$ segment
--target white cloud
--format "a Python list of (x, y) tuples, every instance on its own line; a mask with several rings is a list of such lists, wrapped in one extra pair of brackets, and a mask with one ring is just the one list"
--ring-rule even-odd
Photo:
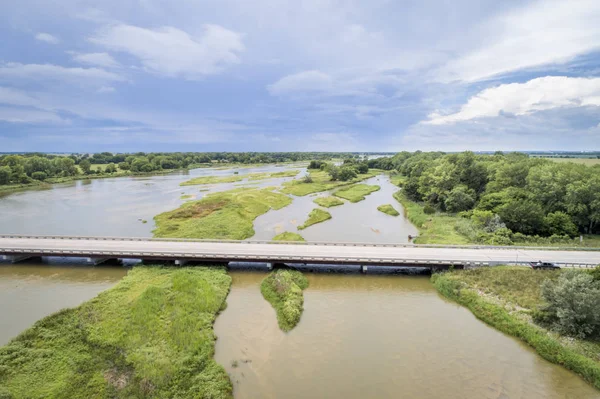
[(33, 124), (44, 123), (42, 124), (51, 123), (66, 123), (68, 122), (54, 113), (45, 111), (7, 107), (0, 106), (0, 121), (3, 121), (13, 123), (24, 123)]
[(112, 93), (116, 91), (117, 90), (113, 87), (109, 86), (102, 86), (96, 91), (99, 93)]
[(5, 64), (0, 64), (0, 80), (5, 79), (12, 81), (15, 79), (23, 79), (40, 81), (44, 82), (51, 81), (56, 81), (83, 84), (89, 84), (94, 82), (111, 81), (123, 81), (125, 79), (119, 75), (97, 68), (71, 68), (50, 64), (30, 64), (9, 63)]
[(542, 111), (562, 107), (574, 107), (594, 105), (600, 107), (600, 78), (578, 78), (555, 76), (548, 76), (530, 80), (525, 83), (519, 83), (503, 84), (496, 87), (486, 89), (472, 97), (461, 108), (458, 112), (449, 115), (431, 114), (425, 124), (440, 125), (486, 117), (494, 117), (502, 114), (513, 115), (523, 115), (538, 111)]
[(42, 41), (51, 44), (58, 44), (60, 41), (57, 37), (47, 33), (37, 33), (35, 37), (37, 41)]
[(286, 76), (274, 83), (268, 86), (269, 92), (273, 95), (281, 95), (301, 91), (305, 92), (316, 91), (327, 91), (333, 88), (333, 83), (332, 78), (328, 75), (319, 71), (313, 70), (298, 73)]
[(477, 81), (496, 75), (531, 67), (567, 62), (576, 56), (600, 49), (600, 0), (539, 0), (532, 4), (486, 21), (478, 32), (472, 34), (482, 36), (482, 46), (477, 50), (467, 53), (448, 63), (438, 74), (438, 78), (445, 81), (459, 80), (466, 81)]
[(239, 54), (244, 50), (241, 35), (218, 25), (204, 25), (202, 35), (196, 37), (174, 27), (163, 27), (155, 30), (122, 24), (107, 27), (89, 40), (94, 43), (113, 50), (129, 53), (138, 58), (148, 71), (172, 77), (181, 76), (191, 80), (198, 79), (205, 75), (218, 73), (228, 66), (240, 63)]
[(109, 68), (120, 67), (119, 63), (109, 54), (104, 52), (105, 53), (95, 53), (77, 54), (73, 55), (73, 58), (76, 62), (84, 64), (93, 65), (101, 67)]
[(9, 104), (19, 106), (26, 106), (39, 107), (40, 103), (38, 99), (23, 91), (5, 87), (0, 87), (0, 104)]

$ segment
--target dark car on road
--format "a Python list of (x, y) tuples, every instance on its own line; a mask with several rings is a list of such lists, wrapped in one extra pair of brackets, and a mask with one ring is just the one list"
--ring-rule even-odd
[(553, 263), (547, 262), (537, 261), (539, 262), (530, 262), (530, 266), (534, 269), (545, 269), (554, 270), (559, 269), (561, 268), (557, 265)]

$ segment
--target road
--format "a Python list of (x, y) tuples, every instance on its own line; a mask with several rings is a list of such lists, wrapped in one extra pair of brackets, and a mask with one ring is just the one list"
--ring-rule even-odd
[(135, 239), (62, 238), (0, 237), (0, 255), (28, 255), (101, 257), (124, 258), (205, 260), (210, 261), (245, 261), (359, 264), (396, 264), (477, 263), (494, 264), (503, 263), (512, 264), (540, 260), (554, 262), (559, 264), (590, 265), (600, 264), (600, 251), (555, 250), (507, 248), (455, 248), (429, 247), (401, 245), (397, 246), (383, 246), (363, 244), (356, 245), (286, 244), (239, 242), (200, 242)]

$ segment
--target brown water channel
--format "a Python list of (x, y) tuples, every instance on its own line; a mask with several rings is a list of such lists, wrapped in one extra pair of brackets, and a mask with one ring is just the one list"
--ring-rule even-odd
[(226, 369), (233, 380), (235, 398), (477, 398), (548, 399), (559, 398), (599, 398), (600, 394), (576, 375), (543, 359), (522, 343), (491, 328), (478, 320), (467, 310), (440, 297), (430, 283), (427, 277), (309, 274), (310, 287), (304, 292), (305, 308), (300, 324), (288, 334), (279, 331), (274, 311), (261, 295), (259, 285), (265, 274), (248, 272), (232, 272), (233, 284), (227, 300), (227, 309), (216, 319), (215, 330), (217, 337), (216, 358)]

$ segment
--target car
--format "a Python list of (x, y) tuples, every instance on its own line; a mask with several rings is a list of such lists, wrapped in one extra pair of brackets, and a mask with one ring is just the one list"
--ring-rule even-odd
[(561, 268), (557, 265), (553, 263), (549, 262), (542, 262), (541, 260), (537, 262), (529, 262), (530, 266), (534, 269), (539, 269), (554, 270), (559, 269)]

